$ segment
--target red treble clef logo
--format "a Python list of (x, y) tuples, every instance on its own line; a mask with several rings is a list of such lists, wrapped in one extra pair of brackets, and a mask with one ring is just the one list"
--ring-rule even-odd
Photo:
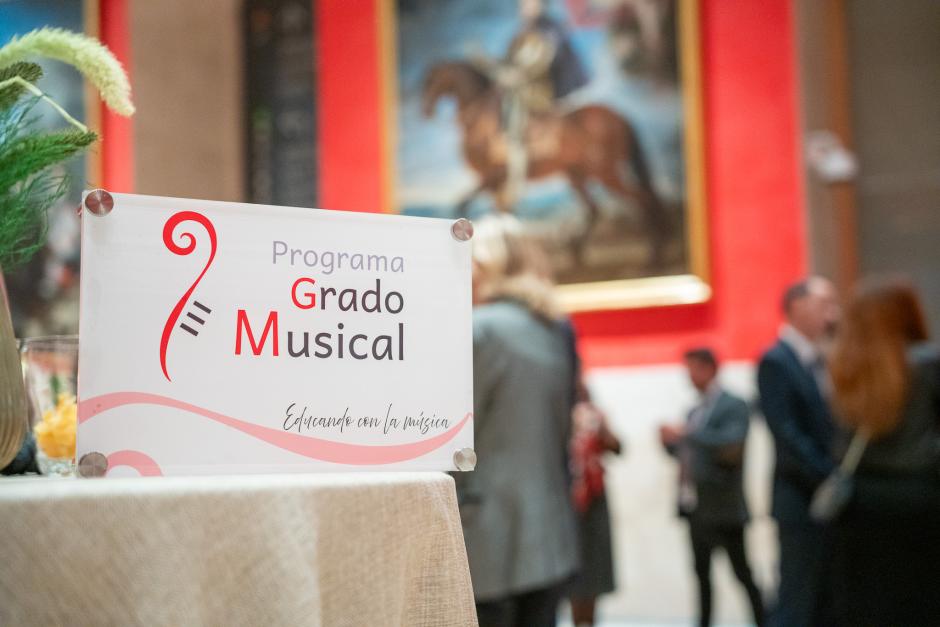
[[(178, 235), (188, 242), (184, 245), (177, 244), (173, 238), (173, 233), (176, 227), (187, 220), (197, 222), (205, 228), (209, 236), (211, 248), (209, 257), (205, 266), (200, 274), (176, 304), (169, 316), (163, 330), (160, 346), (160, 361), (163, 373), (167, 380), (171, 381), (166, 364), (166, 354), (171, 333), (179, 318), (182, 311), (193, 292), (206, 273), (213, 261), (216, 253), (217, 243), (216, 231), (210, 220), (201, 214), (193, 211), (181, 211), (170, 217), (164, 225), (163, 234), (163, 241), (168, 250), (177, 255), (185, 256), (191, 254), (196, 249), (196, 238), (192, 233), (187, 231)], [(196, 333), (184, 325), (180, 325), (195, 336)], [(194, 303), (206, 312), (210, 311), (198, 303)], [(198, 318), (190, 314), (188, 315), (202, 323)]]

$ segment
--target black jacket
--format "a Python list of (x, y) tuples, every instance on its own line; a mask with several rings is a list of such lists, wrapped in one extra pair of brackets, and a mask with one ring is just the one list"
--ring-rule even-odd
[(810, 522), (808, 508), (814, 491), (835, 467), (832, 452), (835, 429), (829, 409), (810, 370), (802, 365), (793, 349), (783, 341), (779, 341), (763, 355), (758, 368), (758, 386), (760, 397), (760, 406), (774, 439), (776, 459), (772, 513), (780, 524), (802, 524)]
[(833, 552), (832, 589), (840, 625), (882, 627), (940, 625), (940, 499), (940, 351), (921, 344), (910, 351), (911, 386), (905, 411), (898, 428), (890, 435), (869, 444), (856, 471), (853, 496), (842, 515), (832, 526)]

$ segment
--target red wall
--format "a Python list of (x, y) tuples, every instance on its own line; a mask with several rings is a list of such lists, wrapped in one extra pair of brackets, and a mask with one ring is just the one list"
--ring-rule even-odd
[[(103, 179), (99, 184), (106, 189), (119, 192), (132, 192), (134, 187), (133, 136), (133, 121), (113, 113), (102, 103), (101, 108), (101, 141), (100, 145)], [(99, 0), (100, 19), (99, 26), (101, 39), (122, 63), (129, 74), (132, 70), (130, 54), (131, 45), (129, 29), (128, 0)]]
[[(751, 359), (772, 339), (779, 321), (778, 300), (783, 287), (806, 271), (806, 242), (800, 172), (793, 19), (790, 0), (700, 0), (710, 252), (714, 298), (702, 305), (576, 314), (583, 359), (588, 367), (674, 362), (689, 344), (710, 343), (727, 359)], [(321, 205), (325, 208), (374, 211), (382, 209), (385, 110), (382, 103), (380, 20), (376, 8), (381, 0), (318, 0), (316, 13)], [(129, 135), (115, 137), (105, 119), (106, 180), (116, 189), (130, 189)], [(102, 23), (105, 41), (127, 55), (126, 31), (112, 25), (126, 18), (126, 0), (103, 0), (102, 7), (117, 11), (117, 18)]]

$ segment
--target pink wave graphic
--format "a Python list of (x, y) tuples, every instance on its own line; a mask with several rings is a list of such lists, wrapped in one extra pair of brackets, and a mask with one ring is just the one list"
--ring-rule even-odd
[(121, 406), (138, 404), (162, 406), (197, 414), (237, 430), (282, 449), (310, 458), (333, 463), (353, 465), (380, 465), (396, 463), (418, 458), (439, 448), (453, 439), (473, 416), (472, 412), (468, 412), (459, 423), (447, 431), (436, 436), (417, 442), (395, 445), (361, 445), (336, 442), (262, 426), (234, 418), (172, 398), (144, 392), (115, 392), (94, 397), (80, 402), (78, 407), (79, 423), (83, 423), (97, 415)]
[(134, 468), (141, 476), (163, 476), (162, 471), (157, 462), (147, 455), (138, 451), (130, 450), (121, 450), (113, 453), (107, 456), (108, 468), (108, 474), (113, 468), (125, 466)]

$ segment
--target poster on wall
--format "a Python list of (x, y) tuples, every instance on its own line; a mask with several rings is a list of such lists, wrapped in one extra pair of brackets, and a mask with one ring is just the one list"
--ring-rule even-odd
[(79, 367), (77, 459), (80, 467), (105, 468), (109, 476), (370, 470), (463, 470), (473, 445), (472, 349), (470, 243), (452, 232), (453, 221), (421, 218), (114, 194), (95, 204), (87, 204), (82, 221), (83, 272)]
[(244, 4), (243, 27), (245, 58), (244, 73), (246, 101), (245, 105), (246, 183), (248, 200), (255, 203), (313, 207), (317, 205), (317, 171), (314, 42), (312, 3), (308, 0), (249, 0)]
[[(47, 244), (26, 265), (4, 276), (15, 329), (18, 337), (76, 333), (78, 320), (79, 226), (74, 214), (89, 175), (95, 177), (101, 150), (93, 148), (87, 154), (76, 157), (57, 167), (59, 175), (67, 178), (67, 189), (61, 200), (49, 211)], [(15, 36), (21, 36), (35, 29), (47, 26), (95, 35), (94, 4), (83, 0), (5, 0), (0, 3), (0, 46)], [(42, 63), (44, 75), (36, 84), (75, 118), (87, 122), (93, 127), (98, 97), (86, 93), (81, 75), (72, 66), (46, 58)], [(56, 111), (45, 103), (24, 101), (29, 108), (28, 117), (41, 129), (61, 129), (68, 125)]]
[(392, 154), (394, 183), (390, 206), (405, 215), (478, 218), (494, 212), (512, 212), (545, 244), (551, 255), (562, 301), (570, 311), (699, 302), (711, 296), (707, 278), (696, 0), (398, 0), (389, 27), (397, 55), (389, 70), (393, 101), (389, 104), (397, 142)]

